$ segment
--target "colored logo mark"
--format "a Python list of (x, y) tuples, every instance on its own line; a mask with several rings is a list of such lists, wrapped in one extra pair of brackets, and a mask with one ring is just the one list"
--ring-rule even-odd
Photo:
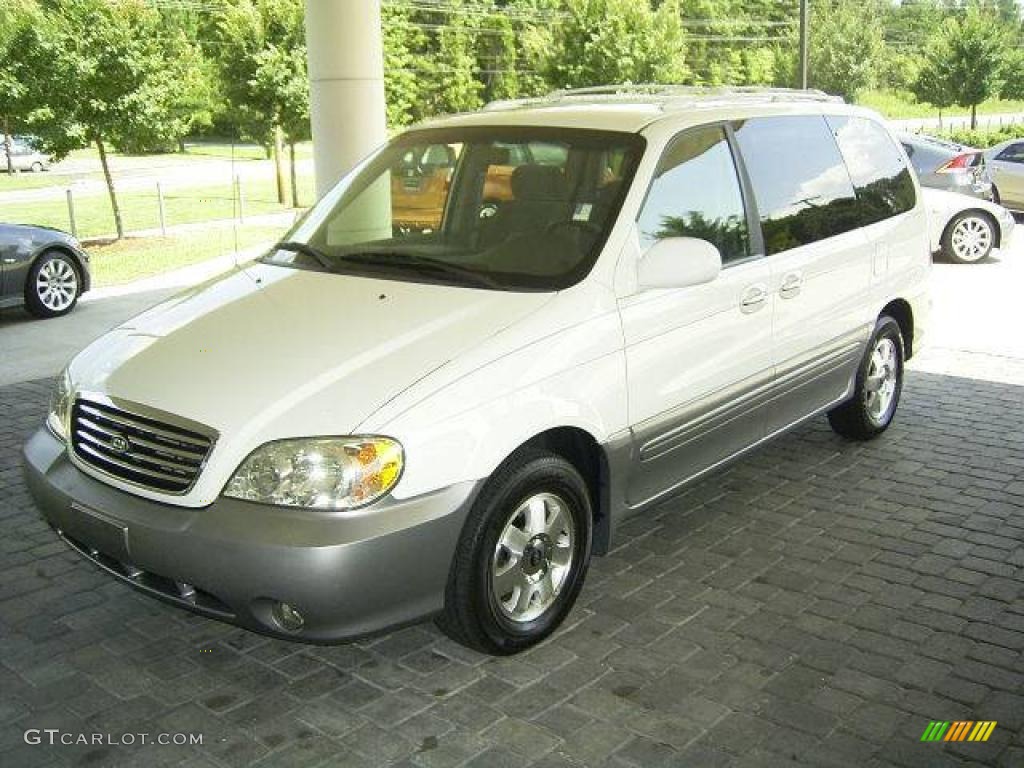
[(980, 742), (988, 741), (998, 721), (930, 721), (920, 739), (923, 742), (961, 742), (965, 741)]

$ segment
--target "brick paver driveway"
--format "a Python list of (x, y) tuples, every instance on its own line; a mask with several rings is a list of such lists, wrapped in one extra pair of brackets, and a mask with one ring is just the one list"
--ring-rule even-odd
[[(629, 524), (613, 554), (595, 561), (572, 621), (553, 641), (517, 658), (493, 659), (467, 652), (427, 624), (349, 646), (315, 647), (275, 641), (183, 612), (132, 592), (66, 550), (35, 513), (21, 479), (18, 454), (25, 437), (42, 422), (50, 383), (41, 380), (0, 389), (0, 765), (165, 765), (502, 766), (821, 765), (866, 766), (1024, 765), (1024, 362), (966, 353), (910, 372), (896, 425), (878, 442), (854, 445), (837, 439), (820, 418)], [(59, 746), (25, 744), (26, 729), (57, 729), (72, 736), (202, 733), (202, 746), (104, 744)], [(933, 720), (993, 720), (999, 722), (988, 743), (920, 743), (923, 729)]]

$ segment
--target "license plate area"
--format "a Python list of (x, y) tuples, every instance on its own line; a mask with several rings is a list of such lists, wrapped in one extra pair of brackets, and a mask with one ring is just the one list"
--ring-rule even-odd
[(72, 502), (72, 515), (67, 526), (67, 532), (88, 548), (119, 561), (125, 562), (129, 560), (128, 527), (124, 523), (95, 510)]

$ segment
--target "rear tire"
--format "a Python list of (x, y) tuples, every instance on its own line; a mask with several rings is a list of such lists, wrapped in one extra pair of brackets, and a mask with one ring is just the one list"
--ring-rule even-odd
[(36, 260), (29, 271), (25, 287), (25, 305), (30, 313), (41, 318), (50, 318), (65, 315), (73, 309), (81, 293), (82, 285), (81, 277), (77, 266), (69, 256), (61, 251), (44, 251)]
[(900, 325), (891, 317), (883, 315), (878, 320), (857, 372), (853, 394), (849, 400), (829, 412), (827, 418), (834, 431), (846, 438), (863, 441), (875, 438), (887, 429), (894, 418), (902, 389), (904, 374), (904, 342)]
[(437, 622), (443, 631), (458, 642), (485, 653), (504, 655), (517, 653), (537, 644), (554, 632), (573, 606), (581, 588), (590, 559), (592, 536), (592, 508), (586, 483), (574, 466), (557, 454), (533, 448), (520, 450), (489, 479), (466, 519), (447, 584), (444, 610)]

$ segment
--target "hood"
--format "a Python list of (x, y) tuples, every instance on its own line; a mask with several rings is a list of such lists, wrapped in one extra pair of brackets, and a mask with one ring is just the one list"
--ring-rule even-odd
[(92, 344), (73, 361), (70, 371), (73, 387), (143, 404), (211, 426), (237, 450), (248, 451), (266, 440), (292, 436), (344, 434), (419, 379), (550, 301), (551, 294), (504, 292), (347, 276), (259, 264), (230, 273), (179, 295), (134, 318)]
[(13, 235), (25, 235), (33, 238), (40, 237), (69, 241), (74, 239), (71, 234), (58, 228), (41, 225), (31, 224), (9, 223), (0, 223), (0, 233), (9, 233)]

